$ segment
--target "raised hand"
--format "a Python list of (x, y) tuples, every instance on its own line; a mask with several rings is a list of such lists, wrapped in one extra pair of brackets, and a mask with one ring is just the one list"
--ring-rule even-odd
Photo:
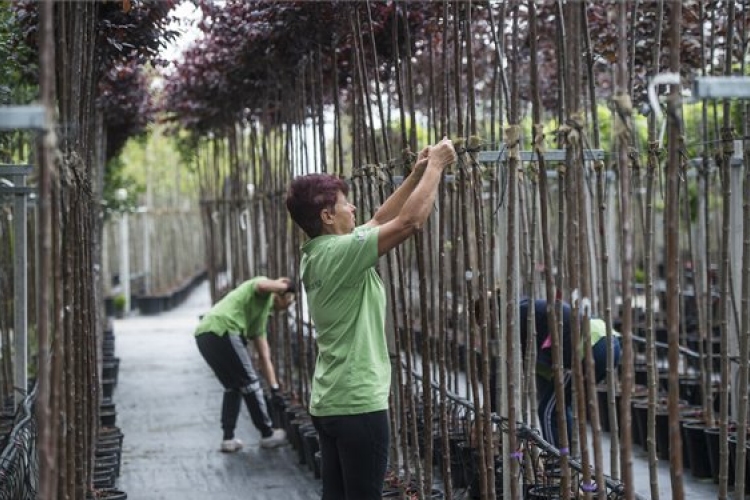
[(455, 150), (452, 142), (449, 138), (444, 138), (438, 143), (430, 148), (429, 155), (429, 162), (439, 168), (444, 168), (454, 163), (457, 158)]
[(415, 164), (412, 172), (421, 178), (421, 174), (422, 175), (427, 165), (429, 157), (430, 148), (431, 147), (427, 146), (420, 151), (418, 155), (417, 160)]

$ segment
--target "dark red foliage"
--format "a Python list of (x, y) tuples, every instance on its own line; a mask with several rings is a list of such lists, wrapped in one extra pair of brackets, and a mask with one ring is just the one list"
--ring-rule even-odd
[(140, 65), (148, 63), (162, 65), (167, 63), (159, 59), (160, 51), (176, 38), (179, 33), (168, 28), (171, 19), (170, 14), (178, 0), (130, 0), (128, 10), (124, 9), (122, 1), (105, 2), (100, 5), (97, 45), (98, 58), (100, 62), (100, 70), (103, 74), (114, 65), (135, 63)]
[[(339, 96), (332, 96), (334, 74), (338, 76), (339, 86), (346, 87), (352, 81), (354, 37), (352, 27), (353, 15), (359, 14), (363, 33), (367, 34), (364, 45), (369, 54), (373, 53), (369, 35), (371, 29), (375, 40), (374, 47), (382, 67), (389, 67), (396, 54), (404, 55), (406, 38), (403, 27), (406, 19), (413, 33), (418, 33), (429, 13), (437, 9), (434, 3), (410, 3), (407, 14), (393, 2), (370, 2), (369, 16), (366, 2), (253, 1), (230, 0), (223, 5), (207, 2), (201, 4), (204, 16), (199, 26), (205, 36), (185, 52), (183, 61), (169, 77), (162, 107), (180, 124), (199, 133), (211, 130), (218, 133), (237, 122), (252, 118), (274, 123), (282, 119), (277, 113), (280, 101), (291, 99), (303, 66), (314, 57), (323, 75), (324, 98), (329, 101)], [(399, 27), (397, 41), (392, 40), (394, 23)], [(332, 67), (336, 51), (337, 68)], [(377, 72), (383, 77), (388, 72)]]
[[(134, 62), (141, 64), (148, 63), (163, 64), (158, 58), (160, 50), (177, 37), (178, 33), (168, 28), (170, 21), (170, 12), (178, 0), (129, 0), (129, 10), (124, 10), (123, 1), (98, 2), (94, 4), (98, 10), (98, 19), (96, 45), (99, 72), (99, 76), (103, 75), (114, 66)], [(39, 23), (38, 0), (13, 0), (12, 7), (16, 20), (19, 38), (13, 41), (16, 45), (22, 43), (33, 49), (30, 60), (25, 63), (35, 69), (37, 60)]]
[[(628, 48), (635, 46), (634, 66), (632, 72), (633, 98), (636, 103), (645, 101), (646, 86), (649, 78), (658, 72), (668, 70), (670, 48), (669, 37), (669, 15), (672, 2), (663, 1), (664, 13), (662, 24), (661, 48), (657, 67), (653, 54), (653, 48), (656, 43), (658, 4), (656, 0), (638, 1), (635, 21), (627, 19), (627, 28), (629, 35)], [(690, 75), (701, 69), (701, 49), (700, 36), (703, 29), (707, 45), (711, 35), (710, 30), (713, 23), (718, 49), (715, 54), (717, 59), (712, 66), (713, 74), (723, 73), (724, 46), (723, 38), (726, 33), (728, 17), (727, 1), (705, 1), (702, 16), (698, 0), (682, 0), (682, 12), (680, 57), (683, 75)], [(588, 2), (586, 10), (594, 61), (594, 76), (599, 98), (609, 98), (614, 88), (614, 66), (618, 61), (617, 0), (608, 0), (600, 2)], [(551, 109), (557, 105), (557, 7), (554, 2), (544, 2), (539, 7), (539, 47), (541, 92), (545, 106)], [(735, 18), (735, 30), (741, 30), (742, 13), (739, 3)], [(735, 61), (739, 58), (744, 49), (738, 44), (733, 44)], [(706, 47), (705, 59), (710, 66), (709, 47)], [(750, 17), (745, 22), (750, 23)]]
[[(98, 10), (98, 22), (96, 30), (96, 42), (98, 92), (97, 102), (106, 117), (108, 134), (108, 158), (117, 153), (129, 136), (139, 134), (154, 114), (149, 104), (149, 91), (141, 74), (142, 66), (148, 63), (155, 65), (165, 64), (159, 58), (160, 51), (177, 36), (177, 32), (169, 28), (171, 10), (178, 0), (131, 0), (127, 2), (118, 1), (98, 2), (93, 4)], [(22, 62), (28, 70), (29, 81), (35, 83), (38, 79), (37, 73), (39, 20), (37, 0), (14, 0), (12, 6), (18, 28), (18, 39), (14, 40), (15, 45), (23, 44), (31, 49), (28, 60)]]
[(135, 62), (131, 61), (111, 68), (100, 80), (99, 87), (98, 105), (103, 111), (107, 138), (106, 151), (106, 158), (110, 159), (118, 154), (128, 139), (143, 133), (153, 113), (149, 88), (149, 81), (143, 71), (143, 67)]
[[(236, 123), (253, 118), (267, 124), (302, 118), (280, 116), (284, 103), (310, 96), (309, 80), (314, 77), (317, 89), (322, 89), (324, 102), (347, 97), (358, 72), (355, 63), (355, 19), (359, 19), (367, 69), (366, 79), (392, 80), (395, 59), (405, 57), (408, 39), (413, 58), (413, 85), (417, 107), (427, 105), (425, 86), (431, 78), (427, 54), (430, 49), (435, 64), (442, 59), (444, 6), (448, 5), (448, 65), (442, 72), (453, 72), (453, 25), (468, 14), (467, 3), (370, 1), (357, 2), (251, 1), (229, 0), (224, 4), (206, 2), (201, 4), (205, 17), (200, 26), (205, 36), (191, 48), (169, 78), (161, 108), (169, 112), (171, 120), (200, 134), (210, 131), (220, 134)], [(462, 39), (473, 36), (473, 66), (478, 100), (487, 99), (498, 61), (490, 44), (498, 36), (503, 42), (506, 58), (514, 44), (511, 22), (514, 7), (474, 2), (471, 11), (471, 26), (461, 24), (459, 32)], [(643, 99), (647, 81), (655, 72), (666, 70), (669, 52), (669, 7), (674, 3), (665, 1), (659, 62), (652, 60), (657, 28), (657, 0), (647, 0), (636, 3), (635, 19), (627, 19), (628, 49), (633, 48), (632, 88), (636, 104)], [(683, 1), (682, 44), (680, 48), (684, 74), (698, 72), (703, 57), (710, 61), (708, 50), (701, 55), (700, 31), (709, 39), (710, 25), (715, 29), (717, 47), (712, 69), (721, 72), (727, 17), (727, 1), (705, 1), (702, 14), (697, 0)], [(597, 99), (610, 98), (614, 85), (612, 80), (618, 52), (616, 0), (585, 3)], [(540, 88), (544, 108), (554, 109), (558, 106), (559, 78), (558, 1), (538, 2), (538, 49)], [(529, 100), (529, 29), (526, 5), (518, 6), (519, 32), (519, 67), (509, 83), (517, 85), (521, 99)], [(464, 63), (457, 69), (465, 86), (467, 67)], [(497, 34), (493, 34), (489, 8), (495, 16)], [(736, 43), (737, 57), (745, 50)], [(316, 112), (308, 104), (307, 114)], [(742, 20), (739, 6), (736, 21)], [(337, 85), (341, 94), (332, 95)], [(582, 55), (568, 54), (568, 59)]]

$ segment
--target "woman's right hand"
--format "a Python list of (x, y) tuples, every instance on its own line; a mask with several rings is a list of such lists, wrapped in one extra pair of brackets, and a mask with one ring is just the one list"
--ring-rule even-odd
[(429, 153), (429, 163), (434, 166), (442, 169), (456, 162), (457, 156), (452, 142), (449, 138), (444, 138), (438, 143), (430, 148)]

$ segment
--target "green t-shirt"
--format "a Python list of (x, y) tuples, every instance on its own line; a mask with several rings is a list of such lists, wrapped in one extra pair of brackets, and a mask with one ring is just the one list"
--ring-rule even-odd
[(230, 292), (212, 307), (210, 311), (202, 318), (194, 335), (209, 332), (222, 336), (228, 332), (236, 332), (249, 339), (265, 336), (268, 317), (273, 306), (273, 293), (264, 294), (256, 292), (256, 284), (267, 277), (259, 276), (246, 281)]
[[(593, 346), (597, 344), (601, 339), (606, 338), (606, 325), (605, 321), (599, 318), (590, 318), (589, 323), (590, 345)], [(581, 338), (580, 340), (579, 353), (579, 357), (584, 360), (585, 357), (585, 348), (586, 346), (585, 339)], [(621, 337), (620, 333), (613, 329), (611, 334), (615, 337)]]
[(302, 246), (301, 276), (307, 296), (308, 306), (316, 329), (318, 353), (313, 379), (309, 414), (316, 416), (352, 415), (388, 409), (391, 372), (385, 334), (385, 292), (383, 284), (374, 268), (378, 259), (378, 228), (359, 226), (349, 235), (321, 235), (307, 242)]

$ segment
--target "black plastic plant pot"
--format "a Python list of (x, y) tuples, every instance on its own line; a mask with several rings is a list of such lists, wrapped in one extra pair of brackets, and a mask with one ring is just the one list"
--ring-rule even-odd
[(127, 495), (125, 492), (118, 490), (114, 488), (106, 488), (104, 489), (96, 489), (92, 491), (87, 494), (87, 499), (92, 500), (127, 500)]
[(526, 498), (531, 499), (557, 499), (561, 498), (560, 486), (535, 486), (529, 489)]

